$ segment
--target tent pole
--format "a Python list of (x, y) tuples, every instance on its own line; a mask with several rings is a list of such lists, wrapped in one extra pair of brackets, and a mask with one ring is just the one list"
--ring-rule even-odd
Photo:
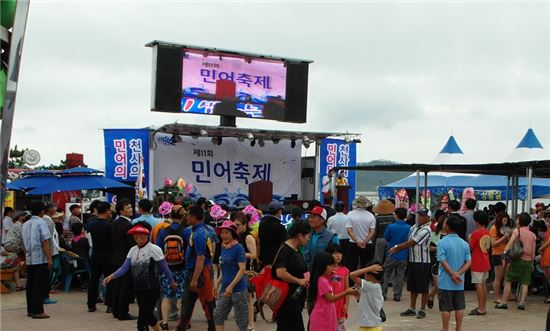
[(530, 211), (532, 203), (533, 196), (532, 195), (532, 179), (533, 169), (532, 167), (528, 167), (527, 172), (527, 191), (526, 204), (527, 212), (530, 213)]
[(508, 212), (508, 203), (510, 200), (510, 176), (506, 176), (506, 212)]
[(514, 216), (515, 218), (519, 211), (519, 176), (516, 175), (514, 178), (514, 195), (515, 193), (514, 202)]
[(416, 208), (415, 213), (415, 221), (417, 225), (418, 223), (418, 213), (419, 209), (420, 191), (419, 193), (420, 187), (420, 169), (417, 169), (416, 174), (416, 187), (415, 204)]
[(511, 181), (511, 217), (514, 218), (516, 213), (515, 206), (516, 195), (515, 194), (515, 176), (512, 176)]

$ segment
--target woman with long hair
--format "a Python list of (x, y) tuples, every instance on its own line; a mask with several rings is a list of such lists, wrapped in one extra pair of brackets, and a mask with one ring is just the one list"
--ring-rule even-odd
[(499, 303), (501, 299), (501, 287), (505, 272), (503, 264), (503, 257), (502, 255), (511, 235), (512, 229), (510, 225), (510, 217), (505, 211), (497, 212), (494, 224), (489, 230), (492, 243), (492, 249), (491, 262), (494, 268), (495, 277), (493, 282), (494, 300), (495, 303)]
[(305, 221), (299, 220), (294, 223), (288, 234), (289, 238), (280, 247), (272, 266), (272, 278), (286, 282), (289, 286), (289, 292), (277, 313), (277, 331), (304, 331), (302, 312), (306, 297), (306, 289), (308, 282), (305, 276), (307, 269), (307, 265), (302, 254), (299, 249), (305, 246), (309, 242), (311, 233), (311, 226)]
[[(254, 273), (256, 268), (257, 252), (256, 241), (249, 227), (250, 216), (246, 215), (242, 212), (237, 212), (234, 217), (235, 222), (239, 236), (239, 242), (245, 250), (247, 276), (252, 276)], [(254, 319), (254, 289), (251, 282), (248, 282), (247, 294), (248, 306), (248, 331), (252, 331), (255, 330)]]

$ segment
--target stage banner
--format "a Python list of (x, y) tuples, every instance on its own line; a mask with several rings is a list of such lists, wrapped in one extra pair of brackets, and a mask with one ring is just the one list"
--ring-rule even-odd
[(232, 206), (236, 206), (243, 202), (248, 201), (248, 185), (253, 182), (264, 180), (273, 182), (273, 198), (281, 200), (293, 194), (301, 195), (301, 150), (297, 141), (297, 147), (292, 148), (289, 141), (280, 141), (277, 145), (269, 140), (265, 140), (265, 146), (261, 147), (258, 142), (252, 147), (249, 140), (240, 142), (235, 138), (223, 138), (221, 145), (214, 145), (210, 138), (202, 138), (194, 139), (190, 137), (181, 136), (182, 142), (173, 143), (170, 134), (157, 133), (154, 138), (156, 148), (153, 155), (153, 191), (162, 188), (166, 179), (170, 179), (175, 182), (178, 178), (182, 178), (186, 183), (191, 184), (188, 194), (194, 199), (202, 197)]
[[(323, 196), (329, 194), (333, 193), (335, 189), (334, 184), (339, 173), (333, 173), (334, 179), (332, 182), (328, 175), (329, 170), (336, 167), (352, 166), (356, 165), (356, 143), (347, 143), (343, 140), (326, 138), (321, 141), (320, 150), (320, 189), (320, 198), (322, 203)], [(356, 190), (356, 175), (354, 171), (344, 170), (344, 176), (351, 187), (349, 194), (350, 203), (355, 198)]]
[(142, 185), (140, 189), (144, 192), (143, 197), (148, 197), (148, 191), (147, 186), (149, 174), (149, 127), (142, 129), (104, 129), (105, 157), (105, 176), (119, 181), (130, 182), (141, 182)]

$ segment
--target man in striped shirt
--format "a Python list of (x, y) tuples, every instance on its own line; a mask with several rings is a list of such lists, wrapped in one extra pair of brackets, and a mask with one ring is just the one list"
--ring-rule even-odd
[[(401, 314), (401, 316), (415, 316), (419, 319), (426, 318), (425, 309), (428, 299), (430, 276), (431, 264), (429, 250), (429, 246), (431, 234), (430, 225), (430, 219), (427, 208), (418, 210), (418, 223), (412, 227), (409, 233), (408, 241), (394, 246), (389, 251), (390, 254), (397, 252), (404, 249), (409, 249), (409, 254), (407, 280), (407, 290), (411, 292), (410, 301), (410, 308)], [(416, 313), (416, 300), (419, 294), (422, 294), (421, 303), (421, 309)]]

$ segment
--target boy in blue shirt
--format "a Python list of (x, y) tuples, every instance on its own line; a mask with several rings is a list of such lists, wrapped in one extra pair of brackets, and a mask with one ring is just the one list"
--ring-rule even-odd
[(439, 309), (442, 314), (443, 331), (448, 331), (451, 312), (455, 310), (456, 330), (460, 331), (464, 314), (465, 305), (464, 290), (464, 274), (469, 268), (471, 264), (471, 258), (469, 245), (462, 239), (457, 234), (461, 227), (462, 223), (462, 218), (452, 215), (447, 218), (444, 225), (444, 230), (448, 233), (445, 237), (439, 241), (437, 248), (437, 258), (439, 262), (439, 270), (438, 274), (439, 278), (439, 290), (438, 294), (439, 300)]
[[(385, 300), (387, 296), (388, 285), (393, 277), (393, 301), (400, 301), (407, 266), (408, 256), (408, 250), (405, 249), (398, 252), (391, 254), (388, 252), (384, 265), (384, 279), (382, 283), (382, 293)], [(388, 244), (388, 247), (394, 247), (394, 246), (407, 241), (410, 229), (410, 226), (405, 221), (407, 214), (407, 210), (404, 208), (398, 208), (394, 210), (396, 222), (388, 225), (384, 233), (384, 237)]]

